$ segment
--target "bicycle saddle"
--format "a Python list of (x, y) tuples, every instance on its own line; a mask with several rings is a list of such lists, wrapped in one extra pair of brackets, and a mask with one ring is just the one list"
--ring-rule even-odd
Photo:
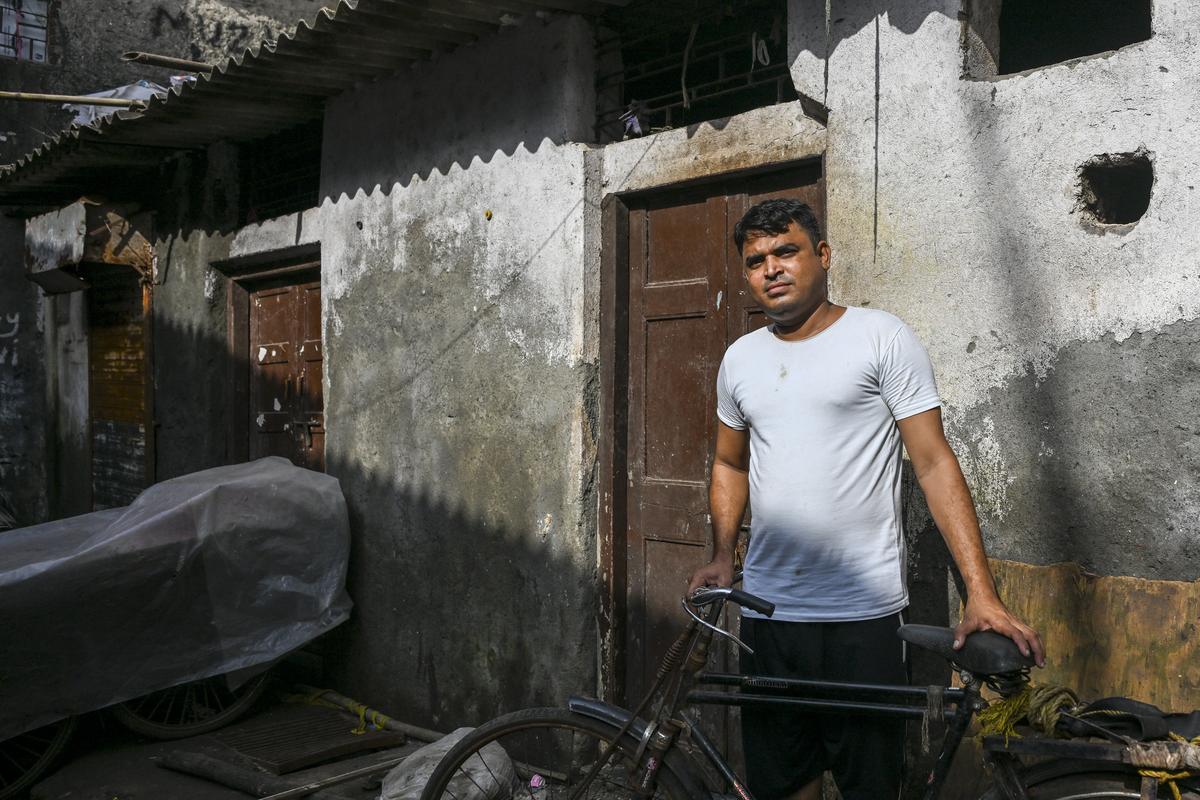
[(932, 652), (968, 671), (978, 676), (996, 675), (1021, 671), (1033, 667), (1035, 662), (1031, 656), (1022, 655), (1018, 647), (1011, 639), (991, 631), (978, 631), (968, 636), (963, 647), (957, 651), (953, 649), (954, 632), (951, 628), (912, 624), (899, 627), (898, 635), (904, 641)]

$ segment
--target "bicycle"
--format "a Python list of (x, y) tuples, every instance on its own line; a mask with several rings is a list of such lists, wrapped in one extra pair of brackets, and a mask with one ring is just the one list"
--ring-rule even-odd
[[(947, 728), (923, 795), (926, 800), (939, 798), (952, 760), (974, 716), (989, 705), (982, 695), (984, 685), (1007, 697), (1026, 686), (1033, 659), (1022, 655), (1011, 640), (989, 631), (970, 635), (961, 650), (953, 650), (953, 629), (909, 624), (899, 629), (902, 640), (944, 657), (959, 674), (961, 686), (925, 687), (840, 683), (705, 671), (714, 634), (747, 646), (716, 625), (727, 600), (770, 617), (775, 607), (769, 602), (734, 588), (706, 588), (683, 600), (690, 622), (667, 651), (649, 692), (634, 711), (584, 697), (571, 697), (565, 708), (531, 708), (501, 716), (475, 729), (451, 748), (431, 773), (420, 800), (615, 800), (619, 798), (682, 800), (753, 800), (753, 795), (698, 724), (681, 711), (688, 705), (780, 704), (819, 713), (881, 714), (916, 719), (942, 718)], [(1018, 738), (986, 737), (982, 748), (994, 782), (980, 800), (1087, 800), (1158, 797), (1159, 779), (1139, 772), (1200, 768), (1200, 747), (1175, 742), (1102, 742), (1054, 739), (1035, 735)], [(724, 692), (695, 687), (725, 687)], [(1194, 800), (1200, 796), (1189, 792), (1182, 796)]]

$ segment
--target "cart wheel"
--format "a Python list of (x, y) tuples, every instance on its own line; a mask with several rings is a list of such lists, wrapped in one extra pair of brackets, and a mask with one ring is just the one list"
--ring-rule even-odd
[(24, 733), (0, 742), (0, 800), (24, 796), (28, 789), (44, 775), (62, 753), (74, 731), (76, 722), (73, 716), (50, 725)]
[(269, 670), (254, 677), (232, 691), (227, 687), (225, 676), (220, 675), (170, 688), (114, 706), (111, 710), (115, 719), (130, 730), (151, 738), (163, 740), (180, 739), (211, 732), (236, 720), (252, 707), (262, 694), (269, 680)]

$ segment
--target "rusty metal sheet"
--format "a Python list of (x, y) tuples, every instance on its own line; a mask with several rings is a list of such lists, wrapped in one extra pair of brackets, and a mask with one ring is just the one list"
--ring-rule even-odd
[(83, 257), (87, 261), (130, 266), (140, 275), (149, 280), (153, 279), (154, 262), (152, 214), (146, 212), (138, 213), (112, 206), (97, 204), (86, 204), (86, 229)]
[(249, 297), (250, 429), (249, 453), (251, 458), (273, 455), (286, 457), (297, 465), (320, 471), (324, 470), (323, 348), (321, 338), (319, 281), (278, 285), (273, 283), (251, 292)]

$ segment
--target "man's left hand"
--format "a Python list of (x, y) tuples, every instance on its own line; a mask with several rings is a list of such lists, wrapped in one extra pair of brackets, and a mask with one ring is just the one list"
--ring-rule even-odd
[(955, 629), (955, 640), (953, 646), (955, 650), (961, 649), (968, 635), (973, 632), (989, 630), (1003, 635), (1013, 640), (1024, 656), (1032, 655), (1039, 668), (1045, 665), (1044, 649), (1040, 637), (1037, 632), (1014, 616), (996, 596), (991, 598), (968, 599), (963, 617)]

